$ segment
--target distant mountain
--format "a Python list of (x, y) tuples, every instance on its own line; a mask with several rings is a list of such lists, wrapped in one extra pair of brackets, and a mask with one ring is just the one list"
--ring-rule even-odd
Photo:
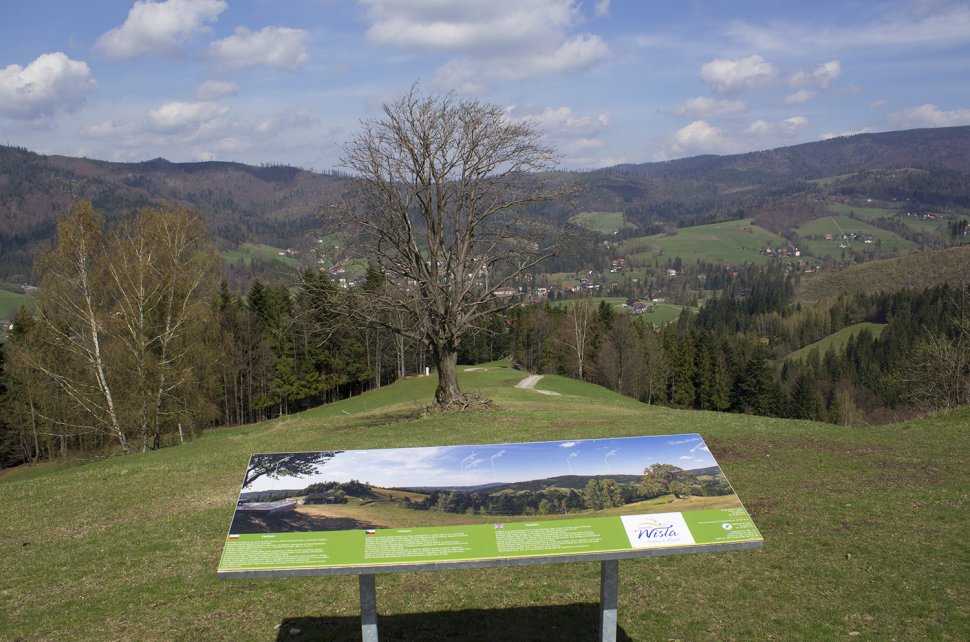
[[(759, 152), (724, 156), (708, 155), (657, 163), (627, 164), (584, 173), (560, 172), (561, 180), (575, 180), (585, 187), (574, 203), (582, 210), (621, 212), (628, 236), (731, 218), (754, 218), (758, 224), (780, 235), (813, 218), (829, 214), (829, 203), (864, 197), (906, 203), (908, 207), (970, 213), (970, 126), (855, 135)], [(145, 205), (167, 202), (199, 211), (219, 247), (230, 250), (245, 242), (285, 247), (297, 246), (309, 232), (322, 226), (317, 212), (338, 201), (349, 183), (346, 176), (316, 173), (285, 166), (256, 167), (230, 162), (173, 163), (160, 158), (138, 163), (117, 163), (61, 156), (43, 156), (21, 148), (0, 146), (0, 280), (26, 280), (37, 245), (53, 238), (55, 218), (66, 213), (75, 199), (88, 199), (109, 218)], [(543, 215), (561, 222), (575, 213), (570, 204), (555, 203), (546, 205)]]
[[(412, 486), (393, 488), (395, 490), (428, 494), (435, 492), (458, 492), (468, 494), (480, 493), (487, 494), (500, 492), (537, 491), (554, 488), (580, 490), (584, 489), (590, 480), (611, 479), (621, 485), (632, 485), (637, 484), (642, 480), (642, 475), (619, 474), (615, 475), (605, 474), (603, 475), (566, 475), (534, 480), (506, 483), (493, 483), (471, 486)], [(685, 470), (680, 474), (697, 478), (707, 476), (714, 476), (721, 473), (719, 466), (700, 469)]]

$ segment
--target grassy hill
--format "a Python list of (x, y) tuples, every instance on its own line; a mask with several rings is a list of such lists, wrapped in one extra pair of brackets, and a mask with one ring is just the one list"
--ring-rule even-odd
[(941, 250), (917, 252), (906, 256), (862, 264), (838, 271), (820, 272), (802, 277), (796, 288), (796, 299), (803, 304), (812, 304), (825, 299), (832, 298), (842, 293), (850, 295), (862, 293), (893, 292), (908, 288), (924, 288), (944, 283), (961, 284), (970, 279), (970, 246), (960, 246)]
[[(409, 379), (356, 398), (264, 424), (214, 430), (182, 446), (145, 454), (8, 471), (0, 477), (4, 517), (0, 530), (0, 640), (359, 640), (358, 585), (354, 577), (218, 581), (216, 569), (248, 457), (253, 452), (367, 448), (700, 432), (765, 537), (762, 550), (623, 561), (620, 565), (620, 639), (650, 640), (883, 639), (970, 639), (968, 560), (963, 534), (970, 525), (970, 478), (964, 454), (970, 450), (970, 409), (905, 424), (851, 430), (824, 424), (649, 407), (581, 382), (548, 375), (539, 387), (562, 393), (556, 398), (512, 387), (525, 375), (500, 364), (487, 364), (487, 369), (461, 372), (463, 386), (495, 399), (495, 410), (418, 418), (417, 409), (433, 396), (434, 378)], [(376, 581), (383, 639), (593, 639), (596, 630), (599, 566), (593, 562), (498, 569), (380, 575)]]
[(618, 211), (604, 212), (596, 211), (580, 212), (571, 218), (570, 222), (576, 225), (601, 234), (610, 234), (628, 226), (624, 220), (623, 213)]
[(739, 265), (745, 262), (758, 263), (767, 262), (770, 258), (761, 254), (761, 249), (767, 247), (779, 247), (786, 243), (785, 239), (753, 224), (749, 218), (679, 229), (676, 234), (662, 234), (637, 238), (625, 243), (624, 248), (633, 260), (641, 263), (661, 259), (680, 257), (685, 263), (699, 260), (724, 262), (728, 264)]
[(863, 330), (868, 330), (877, 338), (888, 325), (868, 322), (863, 322), (846, 327), (818, 341), (808, 345), (787, 355), (786, 360), (806, 358), (812, 350), (817, 350), (820, 358), (824, 355), (830, 347), (834, 347), (837, 352), (845, 347), (850, 338), (858, 334)]

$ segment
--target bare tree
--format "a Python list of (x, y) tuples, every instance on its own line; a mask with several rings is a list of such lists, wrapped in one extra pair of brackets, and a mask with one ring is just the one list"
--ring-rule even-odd
[[(442, 407), (466, 402), (457, 382), (457, 356), (460, 339), (475, 320), (510, 304), (495, 294), (545, 259), (556, 254), (562, 241), (561, 230), (530, 216), (530, 207), (568, 194), (572, 188), (548, 171), (555, 166), (556, 156), (532, 124), (511, 119), (502, 107), (475, 100), (459, 100), (453, 95), (424, 95), (416, 86), (398, 100), (384, 105), (383, 116), (362, 122), (362, 130), (345, 145), (342, 163), (357, 174), (354, 205), (339, 213), (357, 247), (384, 271), (387, 286), (367, 292), (368, 304), (354, 306), (357, 311), (394, 310), (407, 316), (409, 323), (399, 324), (400, 315), (382, 315), (397, 320), (388, 327), (427, 344), (440, 379), (435, 398)], [(380, 315), (369, 315), (371, 323)]]

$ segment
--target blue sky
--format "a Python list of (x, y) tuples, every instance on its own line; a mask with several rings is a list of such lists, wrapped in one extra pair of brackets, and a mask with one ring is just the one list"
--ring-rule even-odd
[(655, 463), (670, 463), (686, 470), (717, 465), (699, 434), (685, 434), (623, 438), (484, 445), (346, 451), (340, 452), (318, 468), (319, 474), (298, 478), (271, 479), (266, 477), (256, 480), (246, 491), (300, 488), (315, 482), (356, 480), (383, 487), (420, 486), (471, 486), (496, 482), (511, 482), (533, 480), (571, 474), (581, 475), (642, 474), (645, 468)]
[(417, 81), (428, 92), (451, 91), (502, 105), (512, 118), (532, 118), (560, 153), (563, 168), (586, 169), (618, 163), (655, 161), (707, 153), (723, 154), (770, 148), (851, 133), (970, 124), (970, 2), (937, 0), (787, 2), (779, 0), (650, 2), (639, 0), (236, 0), (37, 0), (4, 3), (0, 42), (0, 142), (38, 151), (120, 161), (140, 161), (160, 156), (176, 161), (219, 159), (253, 163), (284, 163), (320, 170), (339, 167), (340, 145), (370, 116)]

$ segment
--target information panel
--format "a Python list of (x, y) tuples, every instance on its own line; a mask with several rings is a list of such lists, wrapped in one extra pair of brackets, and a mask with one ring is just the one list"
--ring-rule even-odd
[(667, 548), (703, 547), (747, 548), (759, 545), (762, 537), (699, 434), (672, 435), (483, 445), (261, 454), (252, 454), (219, 567), (220, 574), (235, 575), (248, 571), (317, 569), (392, 570), (395, 565), (447, 566), (467, 562), (615, 553), (624, 556)]

